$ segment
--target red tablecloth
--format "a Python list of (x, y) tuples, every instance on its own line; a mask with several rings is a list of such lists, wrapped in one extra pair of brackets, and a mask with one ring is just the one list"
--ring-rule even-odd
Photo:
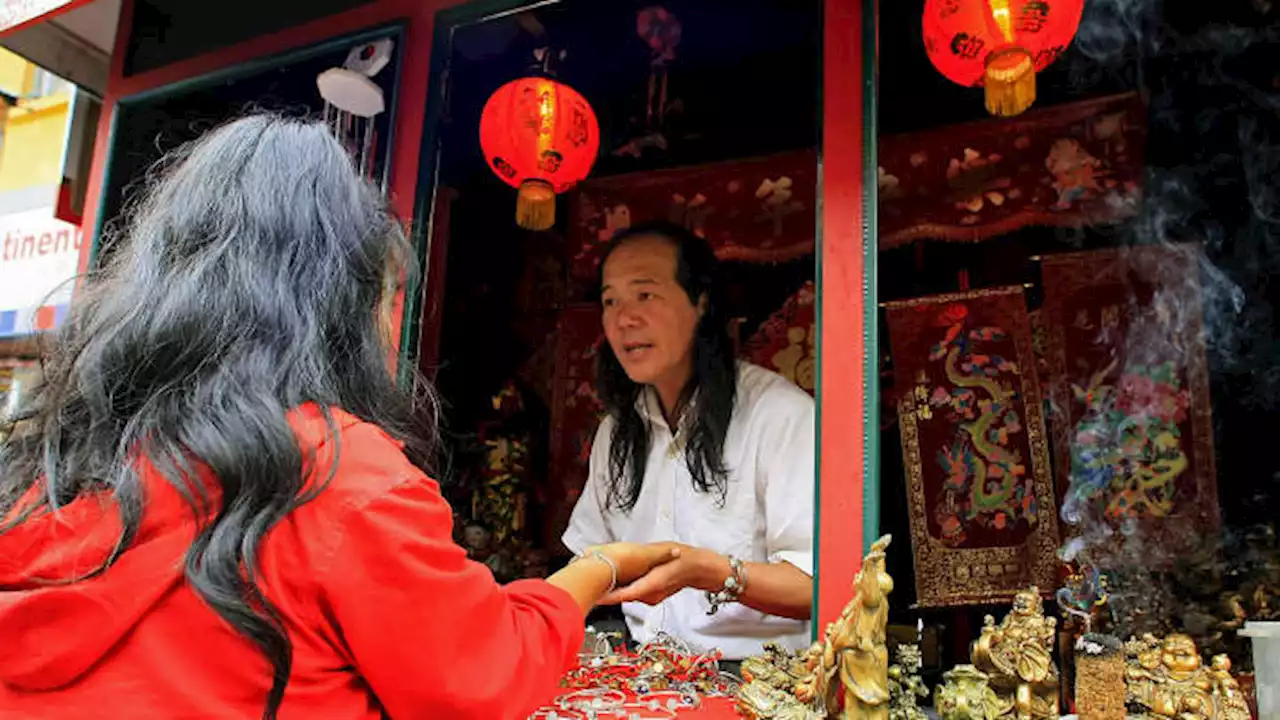
[(742, 720), (735, 708), (733, 700), (725, 698), (710, 698), (704, 700), (700, 708), (680, 712), (678, 716), (681, 720)]

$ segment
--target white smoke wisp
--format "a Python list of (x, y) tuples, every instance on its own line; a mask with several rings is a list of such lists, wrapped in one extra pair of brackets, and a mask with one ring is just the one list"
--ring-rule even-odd
[[(1084, 79), (1106, 71), (1134, 82), (1147, 102), (1149, 137), (1143, 207), (1118, 233), (1120, 245), (1174, 248), (1176, 261), (1140, 267), (1136, 273), (1154, 281), (1155, 293), (1141, 298), (1136, 281), (1128, 303), (1124, 344), (1112, 378), (1139, 377), (1168, 363), (1184, 371), (1201, 348), (1207, 357), (1214, 407), (1272, 411), (1280, 409), (1280, 340), (1276, 337), (1270, 276), (1280, 277), (1280, 80), (1269, 86), (1256, 77), (1265, 49), (1280, 43), (1280, 23), (1172, 25), (1166, 21), (1178, 0), (1089, 0), (1071, 55), (1071, 76)], [(1192, 522), (1168, 521), (1157, 538), (1144, 522), (1107, 516), (1098, 503), (1100, 478), (1078, 470), (1073, 464), (1068, 492), (1061, 509), (1066, 537), (1061, 558), (1110, 573), (1111, 604), (1123, 633), (1184, 627), (1201, 609), (1190, 609), (1169, 568), (1220, 550), (1221, 537), (1200, 537)], [(1134, 437), (1160, 408), (1128, 398), (1123, 402), (1114, 394), (1098, 397), (1074, 430), (1088, 432), (1091, 451), (1116, 460), (1121, 473), (1131, 472), (1135, 463), (1151, 460), (1144, 449), (1135, 455)], [(1257, 477), (1218, 477), (1220, 495), (1277, 486), (1273, 471)], [(1163, 540), (1185, 534), (1184, 546), (1173, 547)], [(1200, 328), (1198, 337), (1171, 331), (1179, 328)], [(1229, 431), (1219, 426), (1215, 435), (1220, 442)]]

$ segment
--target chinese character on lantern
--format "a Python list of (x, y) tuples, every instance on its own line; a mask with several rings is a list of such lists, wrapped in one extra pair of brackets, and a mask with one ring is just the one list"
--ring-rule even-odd
[(480, 122), (480, 142), (487, 162), (498, 178), (518, 189), (517, 208), (517, 225), (528, 230), (547, 230), (554, 224), (556, 195), (565, 192), (588, 176), (598, 154), (600, 138), (597, 120), (589, 103), (571, 87), (546, 77), (528, 77), (504, 84), (487, 100)]
[(922, 21), (926, 50), (931, 61), (946, 78), (965, 87), (984, 86), (987, 111), (996, 116), (1012, 116), (1022, 113), (1034, 103), (1036, 95), (1035, 75), (1055, 61), (1070, 44), (1076, 33), (1082, 16), (1084, 0), (927, 0)]

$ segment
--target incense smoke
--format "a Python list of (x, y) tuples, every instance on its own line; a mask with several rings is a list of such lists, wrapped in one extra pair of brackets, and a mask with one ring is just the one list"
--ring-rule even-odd
[[(1242, 456), (1241, 439), (1280, 405), (1280, 343), (1275, 336), (1273, 309), (1278, 298), (1268, 281), (1280, 268), (1280, 90), (1274, 58), (1263, 57), (1280, 38), (1278, 27), (1172, 22), (1164, 4), (1152, 0), (1094, 0), (1088, 4), (1070, 57), (1072, 82), (1086, 86), (1107, 75), (1140, 89), (1150, 109), (1145, 198), (1140, 214), (1121, 229), (1122, 244), (1190, 248), (1190, 271), (1176, 263), (1150, 269), (1164, 288), (1149, 298), (1130, 297), (1125, 347), (1116, 376), (1141, 380), (1166, 363), (1185, 365), (1200, 343), (1168, 330), (1201, 323), (1211, 379), (1220, 496), (1267, 516), (1277, 485), (1277, 469), (1268, 447), (1254, 448), (1256, 455)], [(1188, 540), (1181, 548), (1157, 541), (1144, 523), (1107, 517), (1096, 501), (1108, 478), (1072, 466), (1071, 484), (1061, 510), (1068, 539), (1061, 552), (1063, 559), (1106, 571), (1111, 579), (1111, 604), (1117, 635), (1148, 630), (1195, 629), (1206, 610), (1187, 600), (1187, 583), (1176, 581), (1177, 569), (1199, 561), (1211, 565), (1220, 544), (1234, 544), (1241, 535), (1228, 527), (1221, 537), (1200, 538), (1191, 523), (1174, 524), (1163, 536)], [(1089, 451), (1119, 457), (1158, 414), (1177, 412), (1176, 399), (1140, 393), (1141, 403), (1115, 392), (1101, 395), (1076, 428), (1090, 434)]]

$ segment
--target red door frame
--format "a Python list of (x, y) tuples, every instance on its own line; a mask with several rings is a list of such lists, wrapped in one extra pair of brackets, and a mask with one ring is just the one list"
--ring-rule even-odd
[[(877, 356), (875, 300), (875, 143), (874, 124), (875, 0), (823, 0), (824, 15), (819, 268), (820, 325), (819, 420), (818, 571), (815, 586), (818, 628), (835, 619), (851, 595), (851, 581), (877, 525)], [(403, 20), (405, 27), (401, 80), (389, 187), (394, 210), (402, 217), (428, 223), (429, 217), (414, 218), (426, 106), (437, 11), (462, 4), (459, 0), (384, 0), (126, 78), (122, 69), (135, 0), (124, 0), (94, 153), (83, 227), (95, 229), (114, 111), (120, 99), (287, 50), (303, 47), (364, 28)], [(87, 271), (92, 243), (83, 244), (80, 272)], [(428, 268), (432, 281), (438, 281), (438, 268)]]

